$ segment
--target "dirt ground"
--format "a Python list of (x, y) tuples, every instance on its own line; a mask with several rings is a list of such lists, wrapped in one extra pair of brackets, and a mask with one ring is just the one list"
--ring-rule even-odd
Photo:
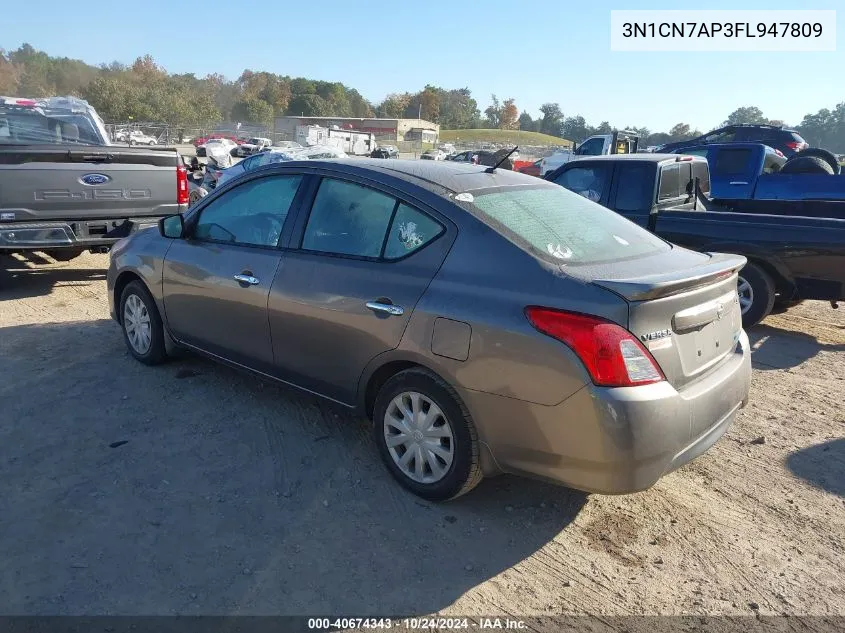
[(727, 435), (708, 453), (643, 493), (621, 497), (588, 495), (506, 475), (483, 482), (473, 493), (446, 505), (424, 503), (396, 486), (381, 464), (364, 423), (322, 401), (191, 356), (152, 369), (135, 362), (125, 350), (117, 325), (109, 320), (105, 292), (106, 255), (85, 255), (70, 262), (5, 260), (0, 277), (0, 614), (322, 614), (353, 615), (446, 613), (455, 615), (652, 614), (845, 615), (845, 310), (808, 302), (752, 330), (754, 373), (751, 401)]

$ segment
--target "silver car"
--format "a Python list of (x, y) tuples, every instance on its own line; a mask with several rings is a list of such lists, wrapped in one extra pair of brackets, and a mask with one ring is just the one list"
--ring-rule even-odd
[(486, 476), (506, 472), (538, 477), (596, 493), (628, 493), (648, 488), (662, 476), (706, 451), (724, 433), (748, 397), (751, 373), (749, 341), (741, 326), (736, 274), (746, 262), (742, 256), (694, 252), (669, 244), (611, 211), (557, 185), (512, 171), (446, 162), (362, 159), (291, 161), (254, 169), (218, 188), (183, 215), (166, 217), (156, 230), (140, 231), (112, 248), (107, 296), (130, 353), (142, 363), (157, 364), (179, 347), (332, 400), (372, 420), (373, 438), (387, 469), (405, 487), (426, 499), (446, 500), (468, 492)]

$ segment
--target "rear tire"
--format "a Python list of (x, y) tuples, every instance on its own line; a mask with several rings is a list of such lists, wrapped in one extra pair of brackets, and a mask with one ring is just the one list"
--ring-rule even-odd
[(148, 365), (154, 365), (162, 363), (167, 358), (162, 320), (154, 300), (142, 282), (136, 280), (127, 284), (122, 293), (119, 305), (120, 322), (125, 342), (130, 353), (139, 361)]
[[(443, 501), (455, 498), (472, 490), (483, 478), (480, 462), (478, 435), (471, 415), (453, 388), (441, 378), (421, 367), (402, 371), (387, 380), (378, 393), (374, 406), (373, 419), (374, 437), (383, 461), (395, 479), (404, 487), (418, 496), (431, 501)], [(442, 474), (435, 474), (432, 463), (437, 467), (446, 469)], [(410, 456), (403, 466), (402, 459), (409, 452)], [(417, 455), (422, 456), (421, 464), (417, 465)], [(433, 446), (433, 452), (425, 446)], [(438, 414), (432, 407), (439, 409)]]
[(775, 300), (775, 286), (771, 277), (757, 264), (749, 262), (738, 274), (738, 289), (742, 314), (743, 327), (747, 329), (756, 325), (771, 313)]

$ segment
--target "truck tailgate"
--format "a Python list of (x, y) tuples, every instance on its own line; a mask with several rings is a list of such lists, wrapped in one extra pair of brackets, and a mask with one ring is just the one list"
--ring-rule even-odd
[(143, 150), (115, 147), (17, 146), (0, 149), (0, 214), (3, 222), (27, 222), (57, 220), (161, 216), (180, 212), (177, 202), (177, 167), (180, 155), (174, 150)]

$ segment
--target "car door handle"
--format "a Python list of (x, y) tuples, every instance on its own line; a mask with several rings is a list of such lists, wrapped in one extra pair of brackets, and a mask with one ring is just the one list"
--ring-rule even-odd
[(398, 316), (402, 315), (404, 313), (404, 309), (400, 306), (379, 302), (371, 301), (366, 303), (366, 307), (373, 311)]
[(233, 278), (240, 283), (251, 285), (255, 285), (259, 284), (259, 279), (251, 275), (245, 274), (236, 274)]

